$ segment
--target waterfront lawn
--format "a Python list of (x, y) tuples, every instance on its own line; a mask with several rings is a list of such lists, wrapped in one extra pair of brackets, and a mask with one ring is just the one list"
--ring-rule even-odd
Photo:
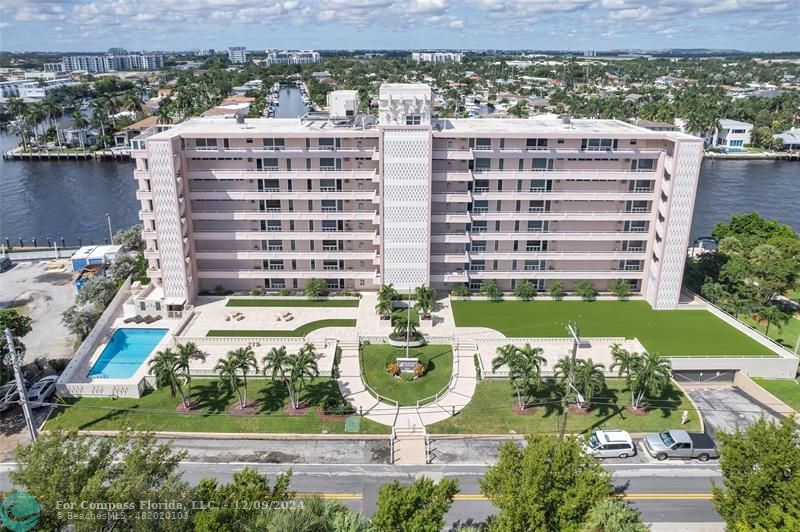
[[(774, 324), (770, 325), (768, 336), (791, 351), (793, 351), (798, 339), (800, 335), (800, 320), (792, 317), (781, 329)], [(743, 318), (744, 322), (760, 331), (761, 333), (765, 333), (766, 329), (766, 323), (760, 323), (748, 316)]]
[[(513, 433), (524, 434), (537, 432), (557, 433), (560, 427), (561, 415), (560, 396), (552, 386), (545, 384), (535, 400), (539, 405), (534, 412), (524, 415), (515, 414), (512, 408), (517, 399), (509, 380), (491, 379), (478, 382), (473, 398), (465, 408), (455, 416), (428, 427), (428, 432), (432, 434), (506, 434)], [(643, 416), (632, 415), (624, 409), (630, 402), (630, 395), (623, 381), (618, 379), (608, 379), (608, 389), (598, 394), (594, 401), (597, 406), (587, 415), (578, 415), (570, 412), (567, 417), (567, 431), (571, 433), (586, 433), (599, 428), (610, 429), (621, 429), (633, 432), (653, 432), (671, 428), (681, 428), (691, 431), (699, 430), (699, 414), (677, 386), (671, 384), (657, 399), (651, 401), (649, 413)], [(680, 420), (684, 410), (689, 411), (689, 423), (681, 425)]]
[(325, 299), (315, 300), (295, 298), (296, 299), (241, 299), (231, 298), (226, 302), (226, 307), (283, 307), (287, 308), (308, 307), (348, 308), (357, 308), (360, 301), (352, 299)]
[(666, 356), (778, 356), (772, 351), (735, 329), (705, 310), (653, 310), (646, 301), (566, 301), (538, 300), (529, 302), (514, 300), (498, 302), (453, 300), (452, 307), (457, 327), (488, 327), (497, 330), (508, 337), (567, 337), (565, 326), (569, 320), (576, 320), (584, 337), (615, 337), (638, 338), (647, 350)]
[(436, 394), (448, 384), (452, 374), (453, 356), (450, 345), (430, 345), (409, 349), (409, 357), (418, 358), (420, 362), (428, 365), (428, 373), (423, 377), (410, 381), (391, 376), (386, 370), (387, 365), (395, 362), (397, 357), (405, 357), (405, 349), (384, 344), (371, 344), (363, 347), (360, 354), (362, 371), (365, 380), (377, 393), (397, 401), (402, 406), (416, 405), (417, 400), (427, 398)]
[(302, 337), (315, 330), (327, 327), (356, 327), (357, 319), (325, 319), (307, 323), (293, 330), (253, 330), (247, 329), (219, 330), (213, 329), (208, 331), (206, 336), (211, 337)]
[(793, 409), (800, 413), (800, 383), (794, 380), (788, 379), (775, 379), (753, 378), (756, 383), (774, 395)]
[[(260, 407), (258, 413), (251, 416), (236, 417), (228, 414), (228, 407), (237, 401), (236, 394), (218, 388), (217, 379), (194, 379), (192, 383), (193, 398), (200, 400), (200, 408), (190, 414), (179, 414), (174, 410), (181, 400), (177, 397), (171, 397), (168, 388), (162, 388), (148, 393), (139, 399), (125, 398), (81, 398), (68, 400), (68, 406), (56, 408), (44, 428), (51, 430), (122, 430), (128, 428), (139, 431), (216, 432), (251, 433), (293, 433), (318, 434), (324, 431), (331, 433), (344, 433), (345, 420), (320, 418), (315, 410), (329, 399), (342, 399), (336, 379), (317, 379), (309, 383), (301, 395), (312, 410), (303, 416), (290, 417), (284, 414), (283, 407), (289, 402), (287, 389), (283, 384), (264, 379), (248, 379), (248, 401), (256, 400)], [(367, 434), (384, 434), (390, 429), (365, 418), (360, 419), (360, 432)]]

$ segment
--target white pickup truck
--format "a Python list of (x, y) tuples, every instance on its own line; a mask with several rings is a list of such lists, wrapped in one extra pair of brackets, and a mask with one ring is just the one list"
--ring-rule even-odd
[(659, 460), (664, 460), (668, 458), (696, 458), (701, 461), (706, 461), (710, 458), (716, 458), (718, 455), (714, 441), (706, 434), (690, 433), (684, 430), (666, 430), (661, 432), (646, 435), (643, 441), (644, 448), (649, 455)]

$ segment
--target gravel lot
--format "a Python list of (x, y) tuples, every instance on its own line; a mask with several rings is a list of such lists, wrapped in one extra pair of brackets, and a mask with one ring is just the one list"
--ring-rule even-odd
[(75, 275), (68, 266), (63, 273), (50, 273), (45, 268), (45, 262), (19, 262), (11, 269), (0, 274), (0, 308), (23, 306), (25, 314), (33, 320), (33, 330), (22, 339), (27, 348), (24, 363), (32, 362), (36, 357), (55, 358), (62, 358), (73, 355), (74, 337), (67, 331), (61, 322), (61, 314), (74, 303), (76, 293), (74, 283)]

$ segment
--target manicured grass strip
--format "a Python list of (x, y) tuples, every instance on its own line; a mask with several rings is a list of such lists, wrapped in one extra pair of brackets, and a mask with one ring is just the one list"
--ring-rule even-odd
[[(791, 351), (793, 351), (800, 333), (800, 319), (793, 318), (780, 328), (775, 324), (770, 325), (768, 336)], [(739, 317), (746, 323), (754, 327), (762, 333), (766, 334), (766, 323), (760, 323), (747, 316)]]
[(405, 357), (405, 349), (382, 344), (365, 345), (361, 352), (363, 371), (367, 382), (377, 393), (398, 401), (401, 406), (416, 405), (416, 401), (438, 393), (449, 382), (452, 373), (453, 357), (450, 345), (429, 345), (418, 348), (410, 348), (408, 357), (417, 358), (424, 364), (428, 364), (429, 370), (428, 374), (416, 380), (408, 381), (394, 377), (386, 372), (386, 365), (395, 362), (397, 357)]
[(491, 302), (487, 301), (452, 301), (452, 307), (457, 327), (486, 327), (495, 329), (508, 337), (567, 337), (565, 326), (569, 320), (576, 320), (584, 337), (615, 337), (638, 338), (647, 350), (666, 356), (777, 356), (774, 352), (735, 329), (705, 310), (653, 310), (646, 301), (565, 301), (538, 300), (530, 302), (516, 301)]
[(281, 307), (285, 308), (308, 307), (350, 308), (356, 308), (360, 305), (358, 300), (342, 299), (324, 299), (320, 300), (296, 299), (238, 299), (232, 298), (227, 301), (226, 307)]
[(249, 330), (245, 329), (239, 330), (209, 330), (206, 336), (211, 337), (302, 337), (315, 330), (327, 327), (355, 327), (357, 319), (327, 319), (310, 322), (299, 327), (293, 330)]
[[(135, 430), (194, 432), (280, 433), (297, 433), (318, 434), (325, 430), (329, 433), (344, 433), (344, 420), (320, 418), (315, 411), (296, 417), (285, 416), (282, 408), (289, 402), (287, 389), (283, 384), (262, 379), (248, 381), (248, 401), (257, 400), (261, 408), (255, 415), (238, 417), (228, 415), (228, 407), (237, 401), (236, 395), (220, 390), (215, 379), (193, 379), (192, 384), (193, 398), (201, 400), (199, 411), (192, 414), (179, 414), (174, 411), (181, 399), (171, 397), (168, 388), (158, 389), (138, 399), (120, 398), (115, 400), (102, 398), (79, 398), (68, 401), (71, 406), (57, 408), (44, 426), (49, 430), (121, 430), (129, 427)], [(308, 384), (302, 393), (302, 398), (313, 408), (324, 404), (327, 399), (342, 399), (336, 380), (329, 379), (316, 379)], [(360, 432), (367, 434), (381, 434), (389, 432), (389, 428), (362, 418), (360, 422)]]
[[(465, 408), (457, 415), (428, 427), (428, 432), (432, 434), (506, 434), (514, 432), (521, 434), (536, 432), (555, 433), (559, 431), (562, 410), (560, 404), (560, 397), (551, 386), (545, 386), (539, 394), (537, 400), (540, 404), (532, 414), (518, 415), (511, 410), (516, 400), (513, 388), (508, 380), (489, 379), (478, 383), (473, 398)], [(623, 381), (609, 378), (607, 390), (598, 394), (593, 400), (596, 406), (588, 415), (567, 414), (567, 431), (573, 433), (589, 432), (598, 428), (622, 429), (632, 432), (654, 432), (670, 428), (681, 428), (691, 431), (699, 430), (699, 415), (688, 400), (675, 385), (670, 385), (659, 398), (650, 401), (650, 412), (644, 416), (633, 416), (624, 409), (630, 401), (630, 394), (626, 389)], [(689, 411), (689, 423), (681, 426), (680, 419), (684, 410)]]
[(774, 395), (793, 409), (800, 413), (800, 383), (790, 379), (775, 379), (753, 378), (756, 383)]

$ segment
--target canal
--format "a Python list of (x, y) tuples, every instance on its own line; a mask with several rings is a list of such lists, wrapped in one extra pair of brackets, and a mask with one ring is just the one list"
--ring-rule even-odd
[[(114, 230), (138, 223), (139, 204), (135, 198), (136, 185), (132, 176), (132, 164), (128, 162), (98, 161), (1, 161), (0, 166), (0, 239), (9, 238), (13, 244), (21, 238), (28, 242), (35, 237), (41, 244), (46, 238), (57, 239), (65, 238), (68, 244), (76, 244), (77, 240), (102, 242), (108, 235), (106, 213), (110, 213)], [(716, 222), (729, 219), (733, 214), (756, 211), (763, 216), (800, 229), (800, 166), (797, 162), (777, 161), (743, 161), (705, 160), (702, 167), (691, 234), (692, 239), (709, 234)], [(280, 117), (298, 116), (306, 111), (298, 88), (288, 86), (281, 89)], [(16, 146), (16, 137), (3, 133), (0, 137), (0, 147), (6, 151)]]

